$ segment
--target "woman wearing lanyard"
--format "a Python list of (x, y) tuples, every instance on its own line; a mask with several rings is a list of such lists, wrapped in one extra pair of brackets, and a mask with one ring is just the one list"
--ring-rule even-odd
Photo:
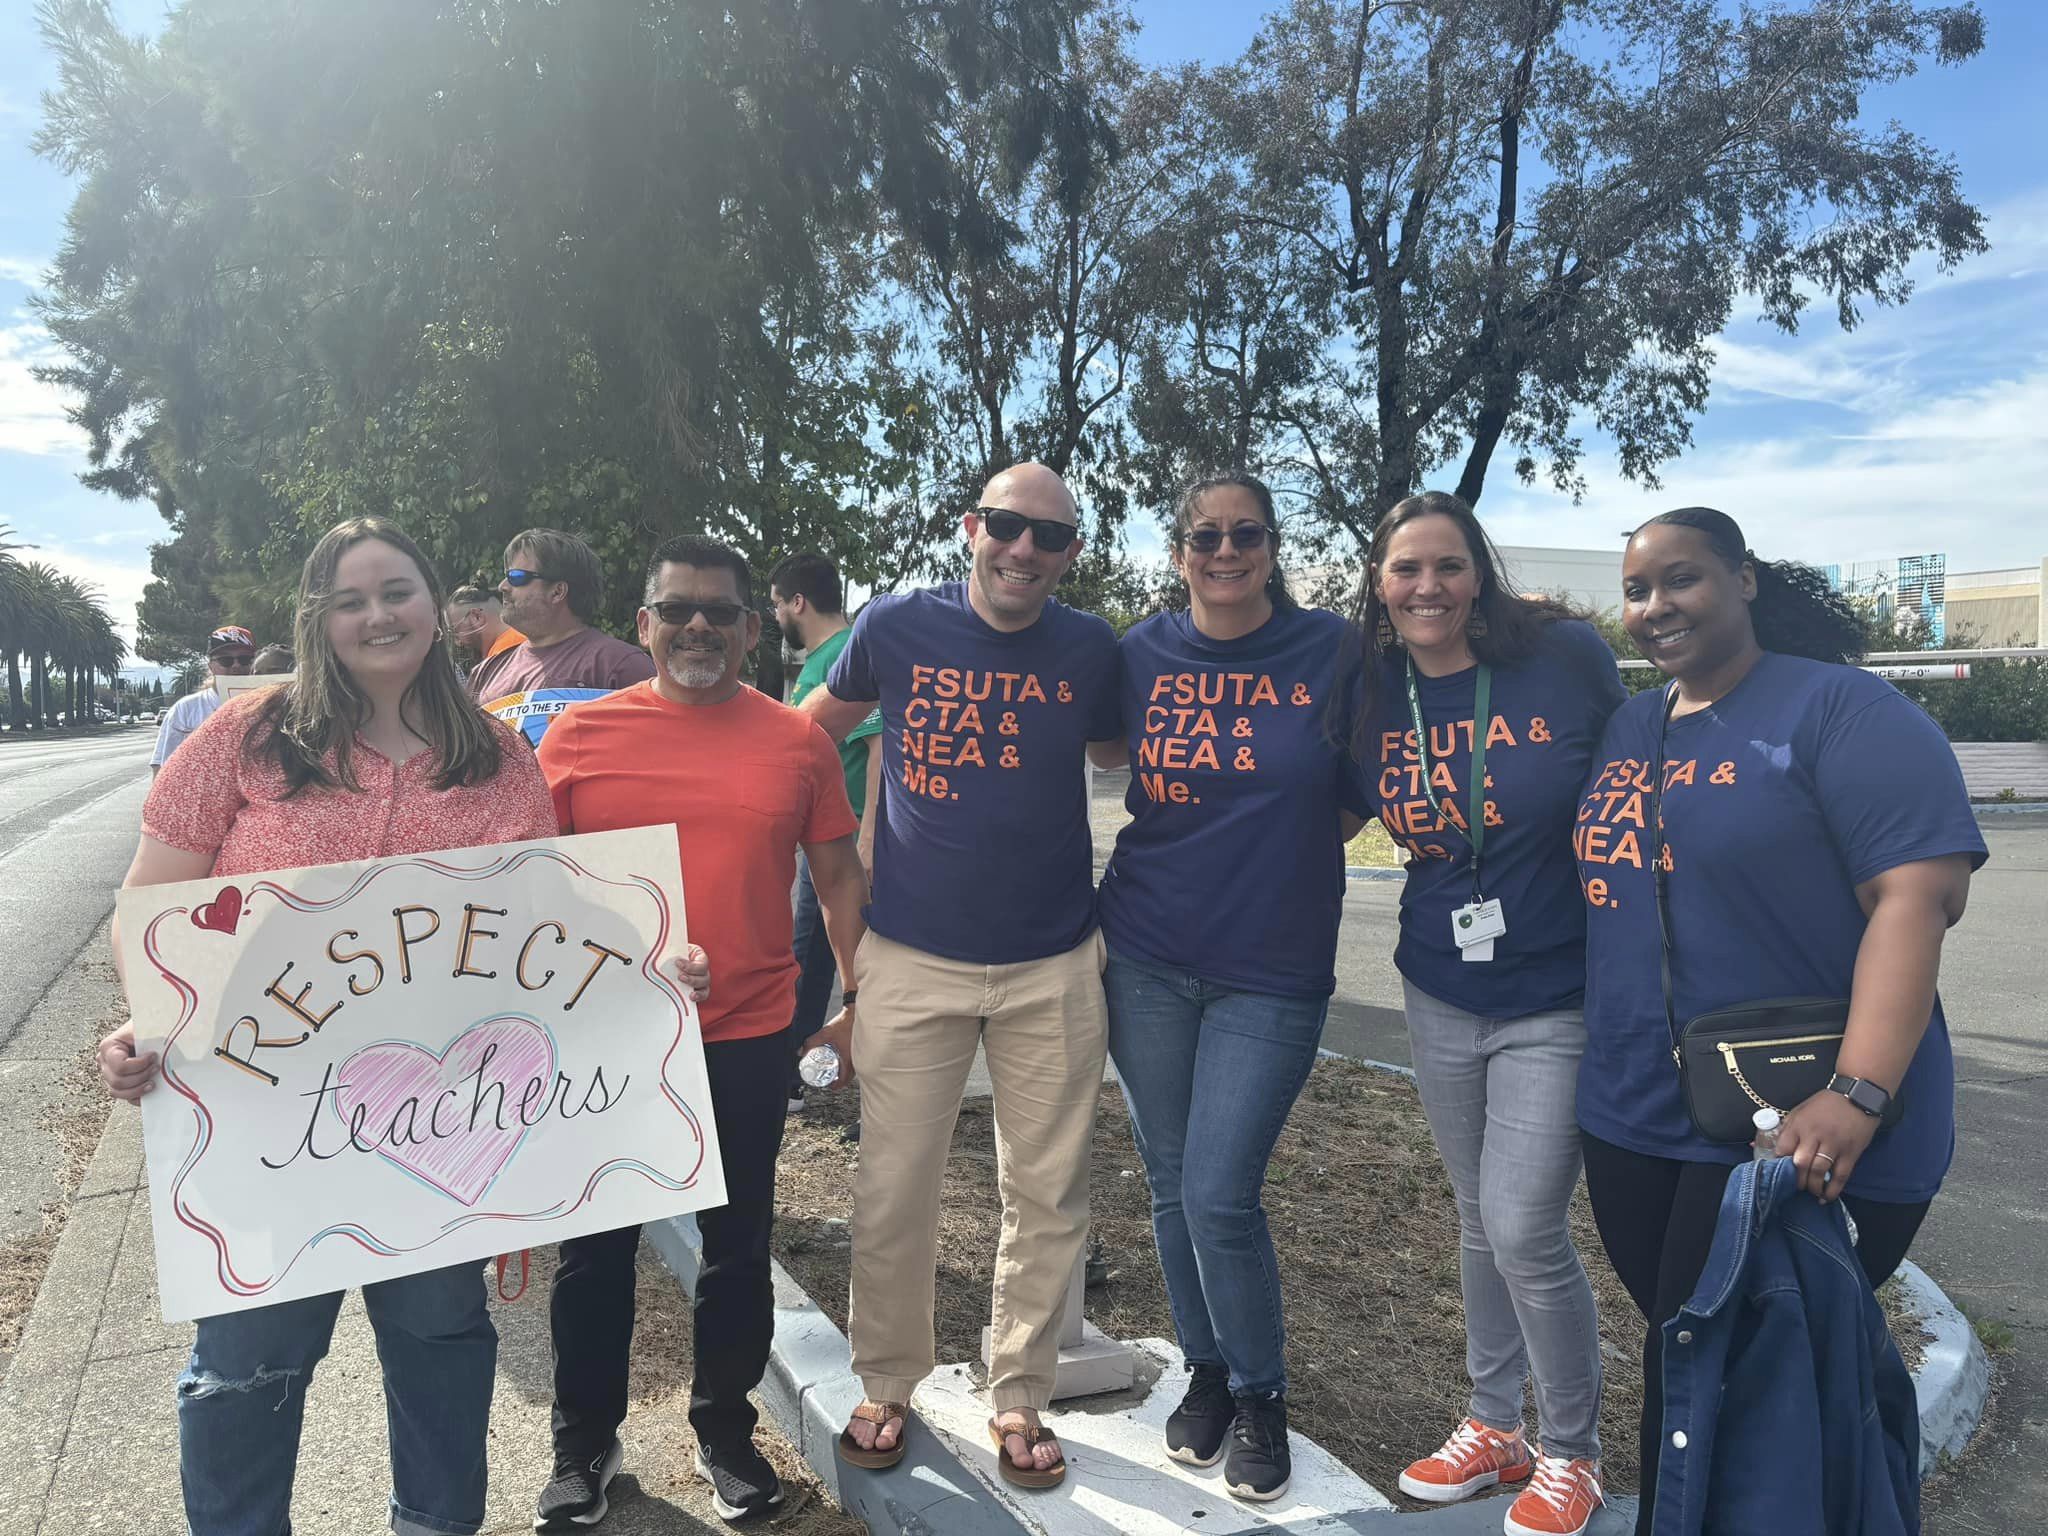
[[(1706, 1262), (1729, 1167), (1751, 1155), (1747, 1144), (1706, 1141), (1690, 1120), (1672, 1047), (1676, 1025), (1711, 1011), (1772, 998), (1848, 999), (1834, 1082), (1785, 1114), (1775, 1145), (1801, 1168), (1804, 1188), (1824, 1200), (1843, 1199), (1859, 1225), (1858, 1259), (1873, 1287), (1900, 1263), (1946, 1171), (1953, 1144), (1953, 1062), (1935, 982), (1944, 931), (1962, 916), (1971, 871), (1987, 856), (1953, 753), (1937, 725), (1887, 682), (1844, 663), (1861, 655), (1861, 624), (1816, 571), (1750, 554), (1736, 522), (1714, 509), (1687, 508), (1652, 519), (1632, 535), (1623, 560), (1623, 621), (1635, 643), (1671, 681), (1632, 700), (1609, 721), (1574, 834), (1588, 915), (1587, 1051), (1578, 1092), (1589, 1195), (1611, 1265), (1646, 1317), (1640, 1533), (1650, 1532), (1662, 1430), (1662, 1326), (1688, 1298)], [(1662, 848), (1671, 984), (1667, 1010), (1654, 868)], [(1880, 1129), (1892, 1098), (1900, 1100), (1896, 1124)]]
[[(1397, 955), (1420, 1097), (1458, 1200), (1470, 1399), (1468, 1415), (1439, 1449), (1402, 1473), (1401, 1490), (1426, 1502), (1452, 1502), (1502, 1482), (1529, 1481), (1504, 1518), (1505, 1532), (1549, 1536), (1581, 1532), (1602, 1500), (1597, 1429), (1601, 1376), (1595, 1301), (1566, 1224), (1581, 1164), (1573, 1095), (1583, 1049), (1584, 926), (1571, 857), (1572, 816), (1604, 723), (1624, 697), (1612, 653), (1592, 628), (1546, 600), (1520, 598), (1504, 587), (1497, 558), (1471, 510), (1454, 495), (1427, 492), (1399, 502), (1377, 526), (1359, 616), (1370, 643), (1360, 748), (1381, 821), (1408, 854)], [(1542, 1438), (1533, 1454), (1522, 1430), (1524, 1374), (1533, 1374)]]
[(1281, 1280), (1260, 1197), (1269, 1155), (1315, 1060), (1334, 982), (1334, 957), (1344, 889), (1343, 836), (1367, 811), (1346, 742), (1349, 718), (1329, 709), (1349, 630), (1340, 615), (1295, 606), (1278, 568), (1273, 498), (1257, 479), (1232, 473), (1199, 481), (1181, 497), (1172, 535), (1173, 562), (1188, 586), (1189, 610), (1159, 614), (1133, 627), (1121, 642), (1127, 751), (1133, 762), (1130, 813), (1100, 887), (1110, 1045), (1151, 1189), (1155, 1238), (1191, 1383), (1165, 1428), (1168, 1454), (1199, 1467), (1225, 1457), (1224, 1484), (1236, 1497), (1261, 1502), (1280, 1498), (1290, 1483)]
[[(124, 885), (131, 887), (556, 836), (555, 809), (533, 754), (515, 732), (486, 716), (468, 696), (438, 623), (443, 593), (418, 548), (392, 522), (370, 517), (340, 524), (320, 540), (304, 564), (296, 609), (297, 672), (289, 682), (224, 703), (166, 764), (143, 806), (141, 840)], [(342, 1299), (337, 1292), (202, 1318), (176, 1393), (184, 1506), (190, 1530), (208, 1536), (273, 1536), (287, 1527), (308, 1383), (328, 1344)], [(484, 1518), (488, 1418), (495, 1377), (496, 1339), (477, 1262), (377, 1281), (362, 1288), (381, 1363), (391, 1432), (391, 1529), (405, 1536), (476, 1532)], [(100, 1042), (97, 1064), (112, 1095), (132, 1102), (155, 1088), (158, 1053), (137, 1053), (134, 1026), (127, 1023)], [(708, 966), (696, 950), (683, 979), (701, 997), (708, 986)]]

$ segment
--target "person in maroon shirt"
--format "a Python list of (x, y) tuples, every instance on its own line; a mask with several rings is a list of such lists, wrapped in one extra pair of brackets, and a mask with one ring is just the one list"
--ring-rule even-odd
[(645, 651), (594, 628), (602, 595), (601, 571), (595, 554), (581, 538), (555, 530), (535, 527), (516, 536), (505, 549), (506, 574), (498, 587), (503, 621), (526, 637), (524, 642), (482, 660), (470, 676), (470, 693), (495, 714), (494, 701), (539, 690), (573, 689), (601, 693), (646, 680), (654, 675), (653, 665)]

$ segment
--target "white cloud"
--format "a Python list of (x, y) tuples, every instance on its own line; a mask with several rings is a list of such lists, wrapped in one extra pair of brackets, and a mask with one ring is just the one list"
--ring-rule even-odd
[(1866, 360), (1854, 357), (1853, 337), (1831, 337), (1817, 344), (1761, 346), (1733, 339), (1724, 333), (1715, 343), (1717, 358), (1713, 371), (1713, 393), (1719, 397), (1755, 396), (1825, 403), (1859, 409), (1875, 408), (1898, 398), (1903, 388), (1902, 374), (1905, 357), (1900, 354)]
[(30, 556), (97, 588), (124, 640), (132, 647), (136, 633), (136, 608), (145, 587), (153, 578), (145, 552), (140, 560), (116, 561), (43, 540)]
[(1661, 490), (1647, 491), (1624, 478), (1611, 451), (1587, 456), (1588, 495), (1578, 507), (1561, 497), (1497, 480), (1483, 507), (1489, 529), (1502, 543), (1615, 548), (1623, 531), (1658, 511), (1691, 503), (1717, 506), (1739, 520), (1760, 554), (1824, 564), (1928, 552), (1946, 553), (1951, 571), (2032, 564), (2048, 553), (2048, 442), (2038, 424), (2048, 420), (2048, 359), (2027, 372), (1895, 408), (1851, 436), (1805, 431), (1701, 450), (1668, 467)]
[(0, 281), (17, 283), (27, 287), (37, 287), (41, 285), (47, 263), (40, 259), (0, 255)]
[(67, 419), (65, 393), (32, 377), (32, 367), (63, 362), (65, 355), (43, 327), (29, 319), (0, 327), (0, 451), (37, 455), (83, 456), (87, 445), (85, 434)]

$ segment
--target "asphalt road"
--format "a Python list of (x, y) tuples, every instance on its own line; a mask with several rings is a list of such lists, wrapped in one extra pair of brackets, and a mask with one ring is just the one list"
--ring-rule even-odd
[(139, 726), (108, 730), (103, 737), (37, 742), (0, 738), (0, 1002), (0, 1230), (0, 1246), (41, 1229), (43, 1205), (57, 1195), (63, 1151), (47, 1131), (44, 1110), (55, 1100), (57, 1084), (106, 1016), (111, 975), (103, 931), (116, 889), (133, 853), (155, 731)]

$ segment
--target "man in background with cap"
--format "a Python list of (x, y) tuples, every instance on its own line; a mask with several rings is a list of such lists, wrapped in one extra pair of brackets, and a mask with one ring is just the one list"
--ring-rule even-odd
[(209, 681), (197, 690), (177, 700), (164, 715), (151, 761), (152, 776), (161, 768), (178, 746), (223, 702), (222, 695), (209, 679), (222, 674), (249, 675), (256, 654), (252, 631), (240, 625), (224, 625), (211, 632), (207, 644)]

